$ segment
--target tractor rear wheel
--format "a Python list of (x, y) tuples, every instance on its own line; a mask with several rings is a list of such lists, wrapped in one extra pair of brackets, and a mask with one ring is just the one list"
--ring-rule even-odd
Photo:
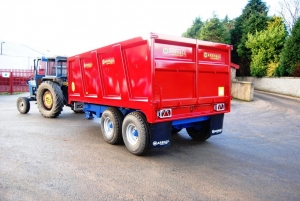
[(37, 93), (37, 104), (40, 112), (44, 117), (49, 118), (54, 118), (60, 115), (64, 104), (64, 98), (63, 93), (59, 85), (56, 83), (49, 81), (44, 81), (39, 87)]
[(150, 144), (150, 133), (148, 123), (146, 119), (141, 112), (133, 112), (131, 113), (130, 113), (125, 117), (123, 122), (122, 129), (123, 140), (127, 148), (132, 154), (139, 155), (144, 155), (149, 150)]
[(19, 97), (17, 100), (17, 107), (18, 111), (22, 114), (27, 114), (29, 112), (30, 108), (30, 103), (28, 98), (26, 97)]
[(203, 121), (201, 126), (200, 128), (196, 127), (192, 127), (186, 128), (186, 130), (189, 135), (193, 140), (198, 141), (206, 141), (207, 139), (211, 137), (210, 130), (210, 121)]
[(101, 117), (100, 123), (101, 127), (101, 131), (104, 139), (105, 141), (111, 144), (120, 144), (122, 141), (122, 129), (123, 115), (118, 109), (111, 107), (104, 111)]

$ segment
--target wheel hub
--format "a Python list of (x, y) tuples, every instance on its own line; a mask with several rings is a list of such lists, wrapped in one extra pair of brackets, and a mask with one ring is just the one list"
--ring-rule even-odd
[(104, 127), (105, 135), (110, 138), (111, 136), (112, 138), (113, 132), (113, 124), (110, 118), (107, 117), (104, 121)]
[(47, 109), (51, 109), (53, 104), (53, 100), (52, 95), (49, 91), (46, 91), (43, 96), (43, 101), (44, 105)]
[(135, 125), (133, 124), (129, 124), (126, 129), (126, 136), (128, 140), (128, 141), (131, 145), (135, 145), (138, 141), (138, 131)]
[(24, 102), (22, 100), (19, 104), (19, 108), (22, 109), (24, 109)]

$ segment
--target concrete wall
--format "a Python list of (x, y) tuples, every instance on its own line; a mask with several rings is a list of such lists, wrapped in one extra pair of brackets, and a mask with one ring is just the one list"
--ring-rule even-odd
[(252, 101), (253, 99), (254, 87), (253, 83), (249, 82), (240, 81), (232, 80), (231, 87), (231, 94), (234, 98), (247, 101)]
[(231, 67), (231, 80), (235, 80), (236, 78), (236, 69)]
[(254, 85), (254, 89), (266, 91), (281, 94), (297, 97), (300, 97), (300, 78), (287, 77), (275, 78), (267, 78), (243, 77), (237, 77), (236, 79), (240, 81), (252, 82)]

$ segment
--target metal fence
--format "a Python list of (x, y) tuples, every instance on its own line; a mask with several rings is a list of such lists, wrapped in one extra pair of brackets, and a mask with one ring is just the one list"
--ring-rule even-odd
[(0, 92), (6, 92), (12, 94), (15, 92), (28, 92), (29, 90), (29, 88), (27, 84), (27, 81), (33, 78), (33, 70), (13, 69), (0, 69)]

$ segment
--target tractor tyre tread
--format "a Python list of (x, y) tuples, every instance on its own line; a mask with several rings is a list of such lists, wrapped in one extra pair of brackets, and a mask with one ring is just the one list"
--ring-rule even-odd
[[(37, 104), (40, 112), (44, 117), (49, 118), (54, 118), (60, 115), (63, 109), (64, 103), (64, 98), (63, 93), (59, 85), (56, 83), (49, 81), (45, 81), (39, 86), (37, 94)], [(49, 110), (44, 106), (43, 99), (43, 95), (45, 91), (49, 90), (52, 96), (52, 98), (53, 104), (51, 109)]]

